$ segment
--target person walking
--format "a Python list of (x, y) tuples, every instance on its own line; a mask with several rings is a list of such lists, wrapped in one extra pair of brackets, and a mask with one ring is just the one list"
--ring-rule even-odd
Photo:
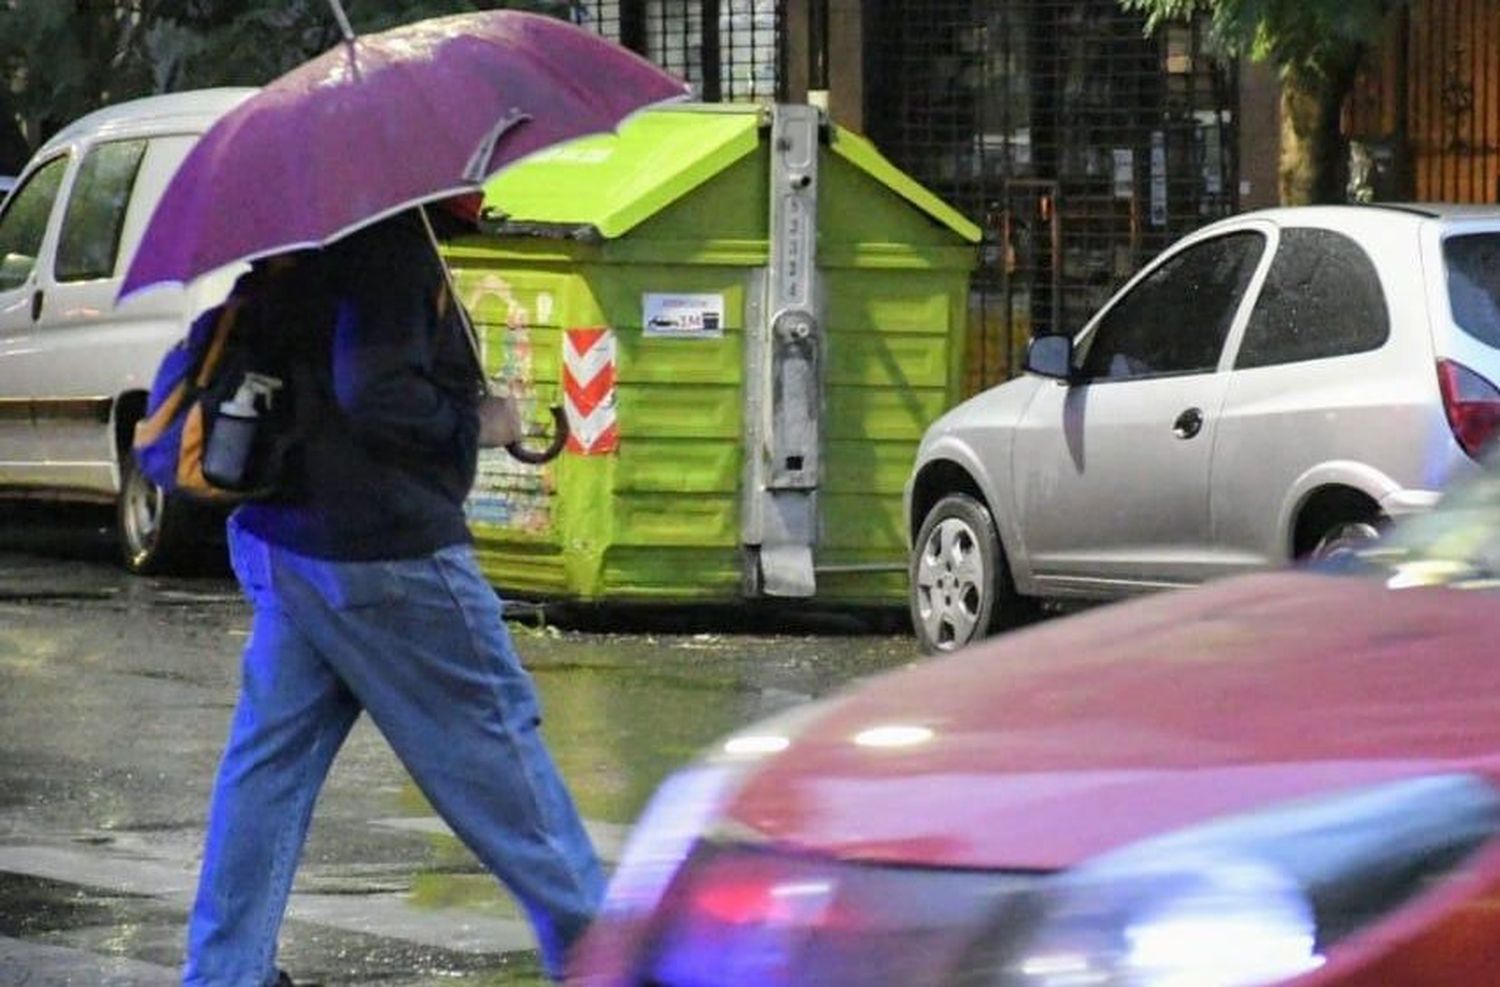
[(254, 611), (239, 696), (211, 799), (199, 887), (190, 917), (183, 980), (186, 987), (264, 987), (292, 982), (275, 965), (278, 933), (319, 790), (339, 748), (361, 712), (367, 712), (437, 813), (523, 905), (535, 929), (547, 974), (560, 980), (566, 952), (593, 918), (603, 895), (603, 870), (540, 734), (541, 710), (531, 678), (522, 667), (503, 624), (501, 602), (478, 570), (463, 510), (480, 449), (518, 439), (513, 412), (480, 394), (477, 364), (422, 218), (414, 209), (381, 221), (296, 260), (295, 289), (276, 317), (282, 331), (299, 333), (317, 407), (298, 414), (307, 425), (284, 495), (239, 506), (228, 522), (232, 567)]

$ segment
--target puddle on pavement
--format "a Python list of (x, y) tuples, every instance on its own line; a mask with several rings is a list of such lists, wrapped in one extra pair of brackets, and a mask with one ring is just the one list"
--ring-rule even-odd
[(140, 896), (110, 895), (36, 877), (0, 871), (0, 937), (35, 939), (46, 933), (63, 932), (89, 926), (116, 925), (122, 911), (142, 908)]
[[(151, 898), (117, 893), (0, 871), (0, 937), (150, 963), (168, 971), (180, 964), (184, 913)], [(412, 987), (440, 984), (464, 987), (531, 987), (545, 983), (535, 952), (499, 953), (466, 953), (406, 943), (292, 920), (284, 924), (278, 961), (301, 977), (323, 979), (330, 983), (353, 984), (389, 983)]]

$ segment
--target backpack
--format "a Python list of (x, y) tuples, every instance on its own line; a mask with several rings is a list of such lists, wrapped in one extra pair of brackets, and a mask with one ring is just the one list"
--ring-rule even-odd
[(308, 430), (313, 394), (312, 369), (296, 336), (309, 327), (285, 324), (290, 307), (300, 305), (310, 317), (319, 310), (308, 298), (308, 281), (284, 272), (255, 271), (239, 280), (227, 301), (196, 318), (187, 335), (169, 350), (158, 367), (148, 399), (145, 417), (136, 425), (132, 451), (143, 474), (164, 491), (219, 505), (270, 499), (286, 492), (290, 458)]

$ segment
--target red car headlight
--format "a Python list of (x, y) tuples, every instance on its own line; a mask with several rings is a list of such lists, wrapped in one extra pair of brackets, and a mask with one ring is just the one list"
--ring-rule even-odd
[(1477, 776), (1451, 775), (1407, 781), (1325, 798), (1297, 802), (1200, 826), (1124, 848), (1041, 883), (1000, 913), (960, 966), (957, 987), (1254, 987), (1281, 982), (1320, 967), (1329, 948), (1396, 910), (1434, 882), (1450, 874), (1500, 830), (1500, 793)]

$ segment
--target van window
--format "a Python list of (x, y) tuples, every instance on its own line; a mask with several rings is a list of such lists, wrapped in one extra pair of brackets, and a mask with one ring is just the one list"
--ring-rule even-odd
[(6, 201), (6, 208), (0, 216), (0, 291), (12, 290), (25, 284), (34, 269), (50, 215), (64, 176), (68, 160), (67, 156), (60, 156), (45, 164), (30, 176), (23, 185), (13, 191)]
[(1379, 276), (1369, 256), (1353, 239), (1334, 231), (1306, 228), (1284, 228), (1263, 288), (1253, 310), (1235, 363), (1238, 369), (1270, 366), (1364, 352), (1382, 347), (1389, 336), (1389, 312)]
[(198, 139), (195, 134), (172, 134), (150, 138), (137, 175), (131, 195), (131, 201), (124, 218), (116, 269), (122, 272), (131, 262), (137, 250), (146, 227), (166, 187)]
[(55, 279), (63, 282), (109, 278), (114, 274), (127, 206), (146, 146), (145, 140), (108, 142), (94, 147), (83, 160), (73, 186), (64, 218), (57, 255)]
[(1500, 348), (1500, 233), (1483, 233), (1448, 237), (1443, 244), (1449, 299), (1454, 322), (1465, 332), (1490, 346)]

